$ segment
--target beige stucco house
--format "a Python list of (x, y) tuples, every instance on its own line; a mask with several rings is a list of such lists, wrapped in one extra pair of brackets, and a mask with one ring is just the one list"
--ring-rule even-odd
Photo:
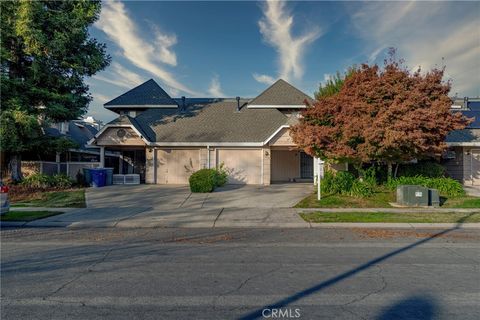
[[(250, 184), (267, 185), (278, 182), (312, 181), (316, 174), (318, 159), (314, 159), (297, 148), (289, 134), (289, 127), (297, 122), (300, 111), (313, 101), (309, 96), (281, 79), (276, 82), (254, 99), (186, 98), (173, 99), (153, 80), (149, 80), (105, 104), (105, 108), (118, 113), (119, 117), (102, 128), (89, 143), (90, 147), (100, 148), (100, 164), (114, 168), (114, 174), (138, 174), (141, 182), (153, 184), (187, 184), (190, 174), (202, 168), (214, 168), (223, 164), (230, 173), (228, 184)], [(476, 119), (467, 129), (452, 132), (446, 140), (450, 148), (443, 160), (449, 175), (467, 185), (480, 185), (480, 99), (467, 99), (459, 107), (455, 101), (451, 112), (461, 112)], [(118, 155), (118, 160), (105, 162), (105, 151)], [(341, 170), (349, 168), (344, 164), (333, 169)]]
[(277, 81), (254, 99), (188, 99), (184, 98), (172, 99), (154, 80), (150, 80), (105, 104), (105, 108), (118, 113), (119, 117), (105, 126), (88, 144), (92, 147), (99, 147), (102, 155), (106, 151), (119, 153), (121, 159), (118, 165), (113, 164), (115, 173), (125, 174), (132, 173), (139, 174), (142, 182), (154, 184), (187, 184), (190, 174), (202, 168), (213, 168), (223, 164), (230, 173), (228, 183), (233, 184), (251, 184), (268, 185), (275, 182), (313, 181), (315, 168), (314, 159), (297, 148), (289, 134), (289, 126), (297, 122), (299, 111), (313, 100), (309, 96), (282, 80)]

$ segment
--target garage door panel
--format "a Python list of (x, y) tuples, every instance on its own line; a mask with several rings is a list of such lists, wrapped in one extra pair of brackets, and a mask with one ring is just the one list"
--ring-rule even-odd
[(228, 182), (230, 184), (261, 184), (262, 150), (260, 149), (218, 149), (217, 158), (217, 165), (224, 163), (225, 167), (229, 173)]
[(188, 180), (191, 174), (199, 169), (200, 165), (199, 153), (199, 149), (159, 149), (157, 155), (157, 183), (162, 184), (188, 184)]

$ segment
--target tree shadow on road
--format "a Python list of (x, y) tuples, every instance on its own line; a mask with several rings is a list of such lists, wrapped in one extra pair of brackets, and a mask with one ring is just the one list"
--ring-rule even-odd
[(391, 258), (428, 242), (434, 239), (459, 229), (464, 221), (468, 219), (468, 218), (475, 213), (470, 213), (469, 215), (465, 216), (459, 221), (455, 227), (444, 230), (433, 235), (391, 252), (369, 261), (355, 268), (308, 288), (276, 302), (272, 304), (261, 307), (237, 319), (244, 320), (257, 319), (262, 318), (262, 311), (265, 309), (278, 309), (283, 308), (301, 299), (321, 291), (353, 276)]
[(402, 300), (389, 307), (385, 308), (379, 316), (374, 319), (381, 320), (389, 320), (393, 319), (400, 320), (429, 320), (437, 318), (437, 304), (434, 298), (429, 296), (413, 296)]

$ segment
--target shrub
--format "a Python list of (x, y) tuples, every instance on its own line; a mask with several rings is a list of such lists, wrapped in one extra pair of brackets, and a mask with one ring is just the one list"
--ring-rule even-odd
[(64, 174), (57, 174), (59, 175), (54, 175), (52, 178), (52, 187), (55, 187), (61, 189), (67, 189), (72, 187), (73, 183), (72, 179), (68, 176)]
[(44, 189), (48, 188), (52, 186), (52, 177), (45, 174), (37, 173), (38, 174), (33, 174), (29, 176), (24, 178), (21, 183), (22, 186), (36, 188), (40, 188)]
[(351, 197), (352, 196), (359, 197), (368, 197), (374, 194), (375, 190), (375, 185), (365, 181), (355, 180), (352, 185), (350, 192)]
[(228, 174), (229, 174), (223, 163), (221, 163), (219, 167), (215, 170), (216, 172), (217, 177), (216, 178), (216, 187), (220, 187), (224, 185), (228, 180)]
[(213, 169), (202, 169), (195, 172), (190, 176), (189, 180), (190, 188), (191, 192), (197, 193), (201, 193), (212, 192), (218, 183), (217, 178), (218, 177), (217, 170)]
[(37, 174), (33, 174), (23, 179), (20, 185), (31, 188), (46, 189), (50, 188), (67, 189), (72, 187), (73, 181), (67, 176), (63, 174), (58, 174), (53, 176), (49, 176), (45, 174)]
[(403, 176), (406, 177), (413, 177), (420, 176), (434, 178), (441, 178), (446, 176), (446, 171), (444, 167), (440, 164), (436, 162), (430, 162), (421, 162), (414, 164), (406, 164), (400, 165), (397, 175), (399, 177)]
[(349, 194), (355, 179), (354, 175), (348, 172), (340, 171), (335, 174), (330, 171), (326, 171), (322, 180), (321, 183), (322, 192), (329, 194)]
[(438, 178), (434, 178), (422, 176), (409, 177), (403, 176), (391, 180), (386, 184), (390, 189), (394, 189), (400, 185), (420, 185), (429, 188), (437, 189), (441, 194), (448, 196), (455, 197), (465, 195), (462, 185), (457, 181), (453, 179), (444, 177)]

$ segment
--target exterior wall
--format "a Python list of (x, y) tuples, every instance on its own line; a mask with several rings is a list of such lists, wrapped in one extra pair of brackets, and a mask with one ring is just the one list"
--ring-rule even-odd
[(156, 174), (155, 165), (155, 161), (156, 153), (157, 151), (152, 148), (147, 148), (146, 151), (146, 159), (145, 178), (145, 182), (148, 184), (154, 184), (155, 182), (155, 172)]
[(271, 183), (271, 157), (272, 159), (271, 149), (268, 147), (264, 147), (263, 150), (263, 156), (262, 154), (263, 160), (262, 158), (263, 174), (262, 181), (263, 185), (270, 185)]
[[(144, 146), (145, 144), (142, 139), (138, 136), (136, 132), (130, 128), (124, 127), (117, 127), (115, 128), (109, 128), (104, 131), (96, 140), (96, 145), (101, 146)], [(118, 133), (120, 130), (124, 130), (125, 134), (120, 137)]]
[(464, 154), (463, 147), (455, 147), (450, 150), (455, 153), (455, 158), (453, 159), (446, 159), (442, 162), (445, 168), (448, 175), (454, 179), (455, 179), (463, 183), (464, 181), (464, 174), (465, 176), (463, 161), (464, 163)]
[(271, 171), (271, 182), (287, 182), (296, 179), (300, 178), (300, 155), (298, 151), (292, 150), (272, 150)]
[(475, 148), (465, 147), (463, 150), (463, 162), (464, 184), (469, 185), (480, 186), (480, 148)]
[(283, 128), (274, 138), (273, 137), (269, 143), (270, 146), (289, 146), (293, 147), (297, 145), (293, 142), (293, 140), (290, 136), (288, 128)]

